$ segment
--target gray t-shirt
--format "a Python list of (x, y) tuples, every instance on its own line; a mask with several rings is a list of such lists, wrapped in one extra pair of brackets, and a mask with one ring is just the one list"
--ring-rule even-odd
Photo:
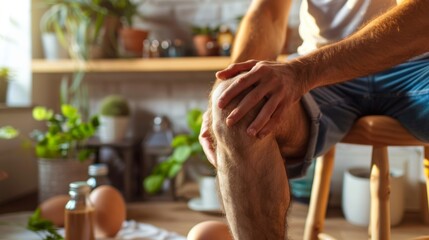
[(333, 43), (343, 39), (353, 33), (366, 23), (385, 12), (397, 4), (396, 0), (302, 0), (300, 11), (300, 21), (299, 32), (303, 41), (302, 45), (298, 48), (298, 53), (303, 55), (315, 50), (325, 45)]

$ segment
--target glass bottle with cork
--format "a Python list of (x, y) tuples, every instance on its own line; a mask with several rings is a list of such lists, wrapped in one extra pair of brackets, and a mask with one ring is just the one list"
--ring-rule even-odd
[(70, 192), (69, 190), (70, 199), (67, 203), (65, 207), (65, 240), (95, 240), (94, 231), (94, 208), (91, 203), (89, 199), (89, 195), (91, 188), (85, 181), (81, 181), (79, 182), (74, 182), (70, 183)]

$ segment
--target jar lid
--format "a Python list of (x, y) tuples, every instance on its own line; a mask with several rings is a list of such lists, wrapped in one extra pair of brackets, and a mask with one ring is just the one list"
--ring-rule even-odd
[(107, 164), (103, 163), (97, 163), (89, 166), (88, 170), (88, 174), (91, 176), (104, 176), (108, 174), (108, 168)]
[(88, 182), (82, 181), (77, 181), (69, 184), (70, 190), (70, 194), (74, 193), (72, 194), (79, 193), (77, 194), (84, 193), (89, 193), (91, 191), (91, 187), (86, 183)]

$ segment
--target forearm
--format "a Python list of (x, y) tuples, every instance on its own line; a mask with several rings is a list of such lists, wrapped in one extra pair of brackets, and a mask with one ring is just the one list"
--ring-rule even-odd
[(429, 51), (429, 20), (428, 16), (429, 12), (429, 2), (421, 0), (409, 0), (398, 6), (374, 20), (355, 34), (348, 38), (339, 42), (322, 48), (308, 55), (297, 59), (291, 62), (294, 67), (298, 70), (297, 74), (305, 81), (308, 90), (321, 86), (337, 83), (358, 77), (384, 70), (407, 60), (418, 55)]

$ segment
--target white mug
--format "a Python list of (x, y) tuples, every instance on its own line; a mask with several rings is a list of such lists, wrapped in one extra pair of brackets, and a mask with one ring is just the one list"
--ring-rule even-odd
[(208, 208), (214, 209), (218, 209), (220, 208), (220, 204), (218, 198), (216, 179), (215, 177), (203, 177), (200, 179), (200, 183), (199, 185), (200, 189), (200, 193), (201, 203), (203, 207)]

